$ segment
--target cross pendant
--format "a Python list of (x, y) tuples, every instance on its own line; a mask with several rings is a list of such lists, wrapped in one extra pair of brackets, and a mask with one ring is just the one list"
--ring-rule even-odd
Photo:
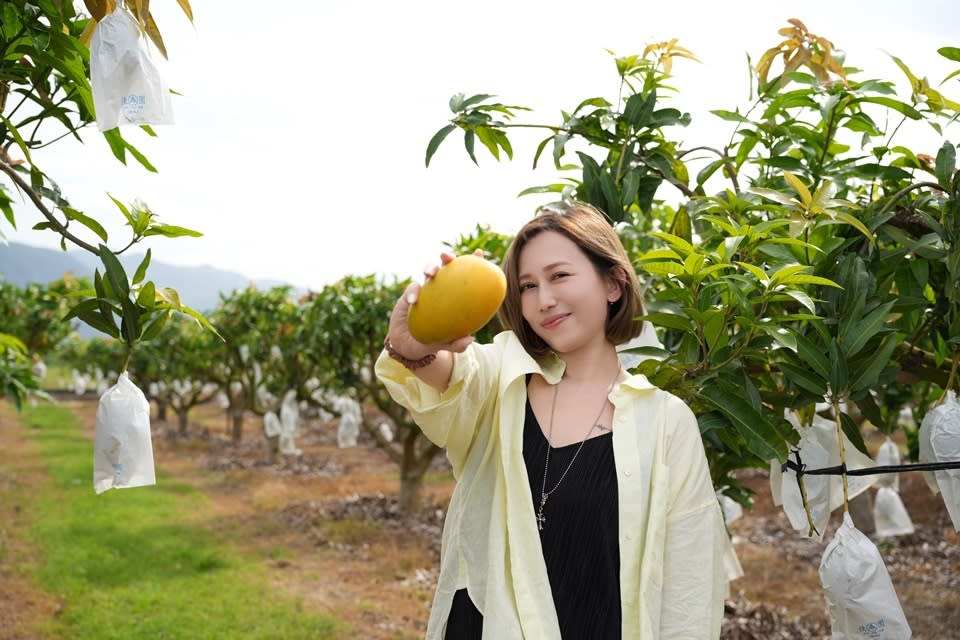
[(538, 525), (538, 529), (541, 531), (543, 530), (546, 519), (543, 513), (544, 507), (547, 500), (547, 495), (542, 492), (540, 506), (536, 517)]

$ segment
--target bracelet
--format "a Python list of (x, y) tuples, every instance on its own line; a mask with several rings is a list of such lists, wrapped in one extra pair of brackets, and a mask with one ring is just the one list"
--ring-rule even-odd
[(389, 356), (411, 371), (430, 365), (436, 358), (436, 354), (429, 354), (419, 359), (415, 360), (407, 358), (398, 352), (392, 344), (389, 335), (385, 337), (384, 346)]

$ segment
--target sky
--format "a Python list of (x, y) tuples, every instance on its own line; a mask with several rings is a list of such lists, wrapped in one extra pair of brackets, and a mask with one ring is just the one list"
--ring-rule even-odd
[[(104, 223), (116, 248), (130, 239), (108, 193), (123, 201), (144, 200), (164, 222), (200, 230), (203, 238), (151, 239), (155, 260), (184, 265), (212, 265), (258, 279), (273, 279), (316, 290), (348, 274), (418, 277), (445, 246), (481, 224), (503, 233), (514, 233), (549, 198), (517, 195), (525, 188), (554, 181), (558, 176), (548, 161), (535, 172), (530, 167), (539, 136), (515, 135), (513, 162), (497, 162), (478, 145), (479, 168), (467, 158), (459, 133), (454, 131), (426, 169), (423, 158), (428, 140), (449, 119), (448, 98), (457, 92), (495, 94), (501, 102), (534, 107), (521, 121), (555, 124), (585, 96), (615, 98), (618, 84), (612, 55), (640, 54), (646, 44), (676, 38), (702, 62), (676, 61), (674, 106), (691, 113), (694, 122), (681, 135), (692, 143), (723, 146), (732, 130), (708, 111), (749, 105), (747, 53), (754, 59), (782, 39), (776, 32), (793, 16), (846, 52), (846, 63), (865, 70), (861, 77), (904, 81), (888, 54), (895, 55), (935, 85), (954, 69), (935, 49), (960, 45), (960, 15), (948, 0), (922, 2), (810, 0), (797, 4), (767, 0), (724, 3), (698, 0), (652, 3), (605, 0), (461, 3), (438, 0), (268, 3), (250, 0), (192, 1), (195, 20), (192, 27), (174, 0), (155, 0), (150, 4), (167, 46), (169, 61), (156, 60), (169, 85), (180, 94), (173, 97), (176, 124), (156, 127), (158, 138), (150, 138), (134, 127), (123, 132), (160, 170), (153, 175), (132, 161), (125, 167), (115, 160), (96, 128), (86, 129), (84, 145), (65, 139), (33, 155), (39, 167), (57, 181), (72, 205)], [(18, 229), (0, 228), (8, 240), (48, 247), (58, 246), (59, 235), (30, 230), (40, 215), (27, 203), (16, 206)], [(922, 131), (921, 150), (935, 156), (942, 139)], [(960, 99), (960, 81), (942, 89), (952, 99)], [(958, 140), (956, 124), (947, 134)]]

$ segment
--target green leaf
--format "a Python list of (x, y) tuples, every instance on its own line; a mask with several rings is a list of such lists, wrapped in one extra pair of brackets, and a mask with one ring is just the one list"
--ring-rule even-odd
[(779, 343), (793, 351), (797, 350), (796, 336), (784, 327), (780, 327), (765, 323), (753, 325), (770, 336)]
[(457, 128), (457, 127), (453, 124), (445, 126), (436, 132), (429, 142), (426, 150), (425, 161), (425, 166), (429, 167), (431, 159), (436, 152), (440, 145), (449, 134)]
[(733, 112), (726, 110), (717, 109), (708, 111), (726, 121), (742, 123), (750, 123), (749, 119), (737, 112)]
[(108, 241), (108, 236), (106, 231), (99, 222), (70, 207), (61, 207), (61, 210), (68, 219), (77, 221), (92, 231), (104, 242)]
[(181, 306), (179, 310), (188, 315), (198, 322), (205, 329), (213, 333), (223, 341), (224, 338), (217, 330), (204, 316), (195, 310), (189, 307)]
[(770, 277), (770, 286), (774, 287), (781, 284), (790, 282), (790, 278), (800, 273), (811, 270), (810, 265), (796, 264), (788, 265), (776, 270)]
[(854, 102), (865, 102), (877, 104), (890, 108), (914, 120), (919, 120), (923, 119), (923, 115), (911, 106), (898, 100), (881, 96), (867, 96), (865, 97), (860, 97)]
[(841, 428), (842, 432), (859, 451), (867, 456), (871, 455), (868, 450), (864, 441), (862, 435), (858, 426), (849, 415), (844, 412), (840, 413)]
[(770, 189), (758, 187), (753, 187), (747, 190), (756, 194), (779, 203), (785, 206), (795, 207), (799, 204), (793, 197), (787, 194)]
[(109, 322), (102, 316), (96, 299), (89, 299), (81, 302), (72, 308), (64, 318), (64, 322), (74, 317), (76, 317), (93, 328), (114, 338), (119, 338), (119, 331), (111, 316)]
[(686, 273), (682, 265), (675, 262), (648, 262), (641, 265), (643, 270), (651, 274), (660, 276), (679, 275), (683, 275)]
[(147, 228), (143, 235), (145, 237), (158, 235), (171, 238), (182, 237), (201, 237), (203, 234), (197, 231), (174, 225), (158, 224), (154, 224)]
[(955, 47), (945, 46), (936, 50), (942, 56), (950, 60), (960, 62), (960, 48)]
[(679, 330), (687, 332), (692, 332), (696, 330), (689, 318), (676, 314), (659, 312), (655, 312), (638, 317), (637, 320), (643, 320), (648, 321), (655, 325)]
[(843, 287), (831, 280), (822, 277), (804, 274), (797, 274), (795, 275), (789, 276), (782, 281), (782, 284), (812, 284), (837, 288), (843, 289)]
[(815, 302), (805, 292), (795, 289), (786, 289), (781, 292), (782, 293), (789, 296), (804, 306), (812, 314), (816, 314)]
[(768, 275), (759, 267), (750, 263), (742, 262), (736, 262), (739, 266), (749, 272), (763, 284), (766, 286), (770, 280)]
[(838, 211), (833, 211), (831, 215), (835, 217), (836, 219), (854, 227), (868, 239), (873, 243), (876, 241), (873, 233), (857, 218), (849, 213)]
[(475, 129), (477, 136), (480, 141), (488, 150), (492, 154), (496, 160), (500, 161), (499, 147), (492, 133), (492, 129), (482, 126)]
[(144, 279), (151, 260), (151, 249), (148, 248), (143, 259), (137, 268), (131, 284), (137, 285)]
[(121, 327), (121, 334), (127, 344), (131, 346), (135, 344), (140, 337), (141, 331), (140, 320), (140, 309), (128, 296), (121, 299), (122, 318)]
[(651, 232), (649, 235), (660, 239), (664, 241), (684, 257), (695, 251), (695, 250), (692, 244), (686, 240), (676, 235), (663, 232)]
[(871, 338), (884, 328), (895, 300), (891, 300), (878, 306), (858, 321), (852, 324), (849, 331), (843, 337), (842, 347), (847, 358), (854, 358)]
[(475, 134), (473, 130), (466, 130), (464, 136), (464, 145), (467, 152), (472, 161), (479, 167), (474, 151), (475, 143)]
[(152, 281), (148, 281), (140, 290), (137, 296), (137, 304), (141, 307), (151, 311), (155, 306), (156, 302), (156, 291), (154, 283)]
[(750, 451), (763, 460), (777, 459), (782, 461), (786, 459), (788, 451), (785, 442), (772, 424), (743, 398), (743, 394), (738, 394), (722, 385), (706, 385), (700, 391), (702, 397), (729, 419), (734, 428), (743, 436)]
[(172, 315), (172, 310), (168, 310), (159, 313), (157, 317), (150, 321), (144, 330), (141, 338), (141, 342), (146, 342), (152, 340), (158, 335)]
[(826, 381), (810, 371), (786, 362), (781, 362), (777, 364), (783, 373), (786, 380), (804, 389), (821, 398), (825, 397), (827, 393)]
[(33, 162), (31, 158), (29, 146), (26, 144), (18, 130), (11, 121), (0, 113), (0, 120), (14, 139), (27, 162), (32, 168)]
[(938, 152), (935, 165), (935, 173), (939, 184), (949, 192), (952, 179), (956, 164), (956, 147), (949, 141), (945, 141)]
[(833, 340), (830, 344), (830, 390), (833, 397), (839, 397), (845, 394), (847, 390), (848, 378), (847, 362), (837, 341)]
[(124, 299), (129, 299), (129, 282), (121, 263), (106, 245), (99, 244), (99, 255), (105, 267), (107, 277), (113, 289), (120, 301)]
[(113, 289), (109, 286), (109, 282), (105, 282), (100, 274), (99, 270), (95, 268), (94, 281), (94, 286), (96, 295), (95, 302), (96, 302), (103, 320), (112, 326), (113, 330), (120, 331), (116, 323), (114, 317), (114, 312), (119, 313), (116, 308), (110, 301), (114, 296)]
[(126, 219), (130, 227), (135, 227), (135, 220), (131, 213), (126, 205), (108, 193), (108, 197), (112, 200), (119, 209)]
[(830, 376), (830, 362), (826, 354), (803, 334), (796, 333), (797, 348), (797, 352), (803, 362), (812, 368), (822, 379), (827, 380)]
[(892, 334), (885, 338), (881, 344), (864, 362), (859, 364), (851, 373), (851, 394), (870, 389), (877, 383), (882, 372), (891, 362), (891, 358), (897, 343), (896, 335)]

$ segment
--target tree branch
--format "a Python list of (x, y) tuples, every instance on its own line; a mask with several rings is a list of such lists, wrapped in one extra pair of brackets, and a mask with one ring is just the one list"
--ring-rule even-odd
[(72, 234), (55, 216), (51, 210), (47, 208), (43, 201), (41, 196), (8, 164), (4, 161), (0, 159), (0, 170), (9, 176), (13, 181), (29, 198), (54, 229), (58, 233), (63, 237), (79, 247), (99, 256), (99, 250), (95, 247)]

